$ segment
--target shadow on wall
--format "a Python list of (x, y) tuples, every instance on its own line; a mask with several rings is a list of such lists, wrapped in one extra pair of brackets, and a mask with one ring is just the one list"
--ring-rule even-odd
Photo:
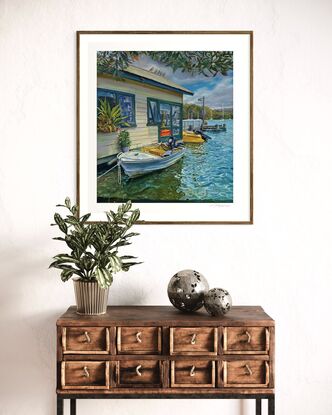
[(146, 284), (142, 281), (137, 282), (132, 278), (128, 278), (130, 271), (126, 273), (122, 272), (115, 275), (113, 283), (110, 288), (108, 304), (113, 305), (142, 305), (147, 304), (147, 299), (151, 297), (149, 289)]
[[(73, 288), (70, 283), (62, 284), (57, 270), (47, 270), (52, 254), (42, 249), (43, 242), (39, 244), (36, 240), (23, 246), (12, 246), (11, 249), (0, 253), (2, 271), (1, 276), (0, 305), (0, 327), (1, 339), (6, 339), (1, 343), (0, 364), (2, 376), (0, 376), (0, 388), (2, 395), (0, 413), (4, 415), (19, 414), (36, 414), (51, 415), (55, 414), (56, 366), (56, 331), (55, 324), (56, 320), (74, 300)], [(117, 275), (110, 292), (109, 303), (125, 305), (143, 304), (151, 297), (150, 292), (153, 288), (153, 284), (148, 286), (126, 278), (127, 274)], [(238, 415), (246, 415), (250, 414), (248, 403), (244, 401), (236, 401), (234, 409), (238, 408)], [(127, 412), (128, 407), (124, 402), (115, 404), (121, 410)], [(150, 412), (154, 414), (160, 403), (151, 404)]]
[[(61, 283), (59, 270), (49, 270), (48, 267), (55, 252), (59, 251), (59, 247), (51, 246), (52, 254), (48, 249), (43, 247), (49, 236), (37, 236), (33, 241), (24, 241), (24, 245), (8, 245), (7, 249), (0, 252), (1, 269), (0, 280), (1, 285), (0, 296), (0, 327), (1, 341), (0, 366), (2, 375), (0, 379), (1, 400), (0, 415), (23, 414), (37, 414), (50, 415), (55, 413), (56, 368), (56, 320), (74, 301), (74, 291), (71, 282)], [(126, 272), (120, 274), (116, 278), (110, 292), (110, 302), (115, 305), (144, 304), (147, 297), (143, 287), (132, 280), (129, 288)]]
[(42, 248), (36, 249), (35, 246), (44, 246), (34, 241), (23, 246), (13, 246), (5, 251), (0, 252), (1, 268), (0, 315), (1, 351), (0, 356), (1, 377), (0, 375), (1, 403), (0, 414), (23, 414), (42, 413), (46, 415), (55, 414), (55, 371), (56, 365), (55, 320), (63, 310), (62, 306), (56, 305), (56, 298), (62, 298), (55, 288), (56, 283), (47, 269), (50, 257)]

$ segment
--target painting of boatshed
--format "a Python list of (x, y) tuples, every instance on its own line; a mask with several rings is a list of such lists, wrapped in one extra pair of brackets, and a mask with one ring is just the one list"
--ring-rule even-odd
[[(178, 140), (182, 140), (183, 100), (183, 95), (193, 95), (192, 91), (157, 73), (131, 65), (115, 74), (105, 71), (98, 71), (97, 82), (97, 107), (102, 100), (106, 100), (112, 108), (118, 105), (125, 120), (124, 128), (130, 132), (131, 149), (137, 149), (145, 146), (167, 141), (171, 136)], [(97, 131), (97, 157), (99, 165), (112, 161), (121, 150), (119, 146), (116, 132), (108, 133)]]
[(97, 51), (97, 76), (95, 102), (97, 123), (96, 136), (97, 158), (97, 203), (121, 203), (128, 200), (140, 203), (233, 203), (233, 56), (231, 51), (108, 51)]

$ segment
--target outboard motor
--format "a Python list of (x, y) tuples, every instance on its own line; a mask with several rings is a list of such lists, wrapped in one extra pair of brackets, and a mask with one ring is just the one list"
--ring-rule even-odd
[(169, 140), (168, 138), (168, 145), (171, 150), (173, 150), (176, 146), (175, 138), (173, 136), (170, 136)]
[(171, 150), (174, 150), (172, 149), (183, 147), (183, 143), (181, 142), (177, 142), (177, 140), (172, 136), (171, 135), (168, 141), (168, 145)]
[(195, 133), (200, 134), (202, 138), (206, 141), (209, 139), (211, 139), (211, 137), (205, 134), (203, 131), (199, 130), (194, 130)]

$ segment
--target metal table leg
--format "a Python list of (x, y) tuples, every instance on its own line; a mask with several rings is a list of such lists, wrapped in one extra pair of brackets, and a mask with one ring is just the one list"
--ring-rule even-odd
[(57, 396), (57, 415), (64, 415), (64, 408), (63, 399), (61, 397)]
[(257, 398), (256, 401), (256, 415), (261, 415), (262, 413), (262, 411), (261, 398)]
[[(224, 399), (246, 399), (250, 398), (255, 400), (255, 415), (262, 415), (262, 399), (268, 399), (268, 415), (275, 415), (275, 395), (257, 395), (259, 396), (253, 394), (249, 395), (225, 394), (221, 397)], [(57, 415), (64, 415), (64, 399), (70, 399), (70, 415), (76, 415), (77, 411), (77, 406), (76, 401), (78, 396), (74, 394), (68, 396), (68, 395), (64, 398), (61, 396), (57, 396)], [(99, 398), (101, 399), (110, 398), (114, 398), (114, 396), (100, 395), (98, 394), (94, 394), (90, 396), (83, 396), (78, 398), (93, 399)], [(145, 395), (144, 394), (144, 398), (151, 398), (155, 399), (155, 396)], [(120, 396), (116, 395), (115, 397), (119, 399), (123, 398), (127, 398), (127, 396)], [(143, 397), (142, 395), (137, 397)]]
[(70, 415), (76, 415), (76, 399), (70, 399)]
[(275, 415), (275, 399), (274, 395), (268, 398), (268, 415)]

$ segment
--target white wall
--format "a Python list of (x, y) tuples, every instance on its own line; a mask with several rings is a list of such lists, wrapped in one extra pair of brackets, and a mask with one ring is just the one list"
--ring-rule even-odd
[[(155, 1), (104, 0), (92, 1), (52, 0), (2, 0), (0, 4), (0, 89), (1, 93), (0, 122), (0, 245), (1, 288), (0, 293), (0, 415), (28, 414), (46, 415), (55, 414), (55, 319), (74, 301), (72, 283), (62, 284), (56, 271), (47, 269), (51, 257), (60, 247), (51, 239), (52, 230), (49, 226), (55, 206), (67, 195), (75, 197), (75, 31), (103, 29), (187, 29), (228, 30), (251, 29), (255, 31), (255, 224), (251, 226), (140, 226), (141, 235), (131, 250), (144, 261), (144, 265), (116, 277), (110, 296), (111, 304), (168, 304), (166, 289), (169, 278), (178, 270), (189, 267), (197, 269), (207, 276), (211, 285), (229, 288), (235, 304), (261, 304), (277, 321), (277, 414), (327, 415), (332, 413), (332, 398), (331, 319), (331, 272), (332, 267), (331, 188), (332, 30), (332, 3), (328, 0), (263, 0)], [(252, 403), (217, 401), (79, 401), (79, 413), (157, 415), (213, 410), (230, 415), (253, 415)]]

